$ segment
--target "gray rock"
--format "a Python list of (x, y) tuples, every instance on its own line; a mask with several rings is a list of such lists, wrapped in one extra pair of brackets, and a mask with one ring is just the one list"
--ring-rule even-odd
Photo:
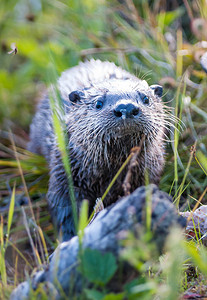
[(204, 71), (207, 73), (207, 52), (205, 52), (202, 56), (200, 60), (200, 63)]
[[(131, 230), (136, 231), (137, 226), (145, 225), (145, 215), (146, 193), (148, 193), (147, 199), (151, 199), (151, 227), (154, 239), (156, 243), (158, 250), (162, 252), (166, 238), (171, 228), (176, 225), (183, 227), (185, 226), (185, 220), (177, 213), (176, 209), (171, 201), (171, 197), (167, 193), (160, 191), (154, 184), (147, 187), (141, 187), (135, 190), (131, 195), (124, 197), (116, 203), (100, 212), (91, 225), (86, 227), (82, 245), (83, 249), (88, 248), (100, 250), (102, 253), (111, 252), (115, 255), (117, 259), (122, 248), (120, 241), (121, 232)], [(79, 241), (77, 235), (69, 241), (61, 243), (55, 251), (49, 264), (45, 270), (37, 273), (33, 278), (31, 286), (35, 290), (40, 282), (50, 283), (50, 290), (53, 289), (57, 292), (56, 299), (59, 299), (61, 289), (67, 296), (72, 291), (75, 295), (82, 290), (82, 276), (78, 270), (78, 263)], [(28, 299), (29, 291), (29, 283), (24, 282), (15, 289), (12, 294), (11, 300), (16, 300), (25, 298)], [(69, 285), (72, 281), (72, 286)]]
[(29, 299), (29, 296), (30, 286), (29, 282), (26, 281), (22, 283), (18, 285), (18, 286), (12, 293), (10, 297), (10, 300), (18, 300)]

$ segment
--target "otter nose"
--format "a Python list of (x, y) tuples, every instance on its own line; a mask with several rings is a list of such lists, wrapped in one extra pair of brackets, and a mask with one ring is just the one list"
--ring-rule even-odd
[(129, 103), (130, 104), (120, 104), (115, 107), (114, 111), (114, 115), (117, 117), (122, 117), (123, 119), (127, 118), (131, 118), (137, 115), (138, 115), (139, 111), (139, 110), (138, 106), (137, 106), (133, 104)]

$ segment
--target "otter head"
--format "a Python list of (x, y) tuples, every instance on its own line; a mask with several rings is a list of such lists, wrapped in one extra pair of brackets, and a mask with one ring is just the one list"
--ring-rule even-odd
[(71, 150), (78, 149), (77, 152), (85, 152), (86, 159), (90, 161), (89, 156), (96, 157), (105, 157), (106, 161), (110, 156), (110, 152), (118, 151), (120, 156), (122, 155), (127, 156), (131, 148), (138, 145), (143, 134), (152, 146), (152, 140), (156, 140), (157, 136), (163, 136), (163, 121), (164, 115), (163, 106), (160, 98), (162, 95), (162, 87), (158, 85), (149, 86), (146, 81), (138, 80), (109, 79), (111, 80), (99, 83), (87, 88), (71, 92), (68, 96), (69, 102), (67, 118), (68, 130), (70, 138)]
[[(71, 104), (69, 115), (73, 114), (77, 122), (85, 122), (85, 127), (89, 126), (103, 133), (111, 133), (116, 136), (116, 132), (120, 136), (120, 132), (143, 133), (146, 135), (152, 130), (157, 127), (157, 123), (159, 123), (159, 118), (163, 117), (162, 105), (160, 97), (162, 96), (162, 87), (158, 85), (154, 85), (149, 87), (146, 81), (139, 80), (135, 82), (131, 80), (121, 80), (116, 79), (100, 83), (88, 88), (71, 92), (68, 96)], [(88, 134), (92, 132), (85, 129)]]

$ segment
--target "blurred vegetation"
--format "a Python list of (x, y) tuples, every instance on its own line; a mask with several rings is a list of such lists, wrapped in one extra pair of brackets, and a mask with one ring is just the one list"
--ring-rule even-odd
[[(146, 79), (149, 84), (160, 83), (165, 89), (163, 100), (172, 109), (172, 113), (181, 119), (182, 123), (176, 125), (179, 131), (169, 130), (170, 141), (167, 145), (166, 166), (159, 187), (171, 194), (184, 210), (194, 206), (207, 185), (207, 112), (206, 107), (207, 99), (207, 77), (200, 65), (200, 57), (207, 49), (207, 4), (205, 0), (192, 1), (136, 0), (98, 0), (67, 0), (1, 0), (0, 7), (0, 170), (0, 181), (1, 227), (6, 235), (7, 214), (13, 188), (16, 183), (15, 197), (20, 202), (29, 202), (28, 195), (36, 201), (30, 203), (34, 211), (34, 217), (29, 208), (25, 208), (29, 223), (25, 225), (22, 216), (22, 208), (17, 206), (14, 211), (13, 222), (10, 232), (10, 242), (1, 243), (1, 258), (5, 258), (6, 263), (0, 266), (1, 282), (9, 284), (8, 289), (2, 289), (2, 299), (7, 299), (10, 290), (23, 276), (23, 272), (30, 272), (32, 266), (38, 265), (25, 244), (28, 240), (27, 233), (22, 230), (27, 226), (34, 229), (32, 235), (36, 241), (35, 246), (40, 252), (37, 262), (44, 262), (46, 249), (51, 252), (57, 244), (50, 218), (47, 211), (44, 196), (47, 190), (48, 170), (44, 159), (25, 150), (30, 124), (38, 101), (43, 96), (50, 81), (51, 64), (59, 73), (83, 60), (93, 58), (112, 61), (140, 77)], [(144, 299), (148, 299), (157, 293), (161, 285), (163, 293), (160, 299), (177, 299), (178, 292), (182, 292), (199, 281), (201, 294), (203, 278), (206, 278), (206, 250), (190, 244), (186, 246), (175, 244), (174, 249), (172, 239), (169, 249), (171, 259), (164, 258), (167, 262), (162, 273), (159, 269), (161, 265), (153, 255), (149, 244), (149, 256), (156, 260), (157, 270), (148, 278), (145, 268), (141, 269), (144, 277), (131, 285), (143, 287), (133, 289)], [(172, 281), (176, 273), (171, 263), (176, 259), (181, 266), (179, 281)], [(136, 241), (129, 243), (129, 252), (137, 248)], [(99, 299), (95, 291), (95, 296), (87, 292), (88, 299)], [(21, 250), (17, 262), (15, 246)], [(201, 202), (206, 205), (207, 199), (205, 194)], [(129, 299), (137, 299), (137, 293), (130, 297), (127, 293)], [(178, 258), (179, 248), (185, 253)], [(189, 275), (189, 268), (193, 268), (193, 275)], [(158, 282), (152, 280), (159, 273)], [(43, 228), (44, 239), (41, 235), (40, 227)], [(196, 142), (196, 150), (190, 149)], [(205, 266), (202, 270), (202, 261), (205, 261)], [(115, 299), (121, 299), (125, 296), (121, 295)], [(38, 226), (34, 227), (34, 218)], [(125, 290), (130, 291), (129, 285)], [(187, 265), (185, 260), (188, 255)]]

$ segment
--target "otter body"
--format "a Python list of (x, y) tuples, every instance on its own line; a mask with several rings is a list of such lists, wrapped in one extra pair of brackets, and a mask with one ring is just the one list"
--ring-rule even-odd
[[(79, 206), (83, 199), (88, 199), (90, 210), (92, 210), (96, 199), (102, 196), (114, 176), (130, 153), (131, 148), (139, 145), (141, 138), (145, 137), (142, 151), (137, 159), (137, 165), (132, 169), (131, 192), (140, 186), (145, 184), (144, 173), (147, 168), (150, 182), (158, 184), (164, 164), (164, 146), (163, 137), (165, 128), (164, 123), (165, 114), (161, 100), (162, 88), (156, 85), (150, 87), (147, 82), (139, 79), (112, 63), (91, 60), (63, 72), (58, 81), (58, 85), (65, 112), (65, 118), (68, 134), (68, 145), (76, 199)], [(29, 150), (44, 155), (48, 162), (50, 169), (50, 178), (47, 196), (49, 207), (56, 226), (63, 233), (63, 240), (68, 240), (75, 234), (67, 179), (54, 133), (49, 97), (46, 97), (40, 104), (31, 125), (30, 142), (28, 146)], [(126, 174), (126, 169), (118, 179), (107, 196), (105, 203), (108, 205), (116, 201), (118, 197), (123, 195), (123, 180)]]

